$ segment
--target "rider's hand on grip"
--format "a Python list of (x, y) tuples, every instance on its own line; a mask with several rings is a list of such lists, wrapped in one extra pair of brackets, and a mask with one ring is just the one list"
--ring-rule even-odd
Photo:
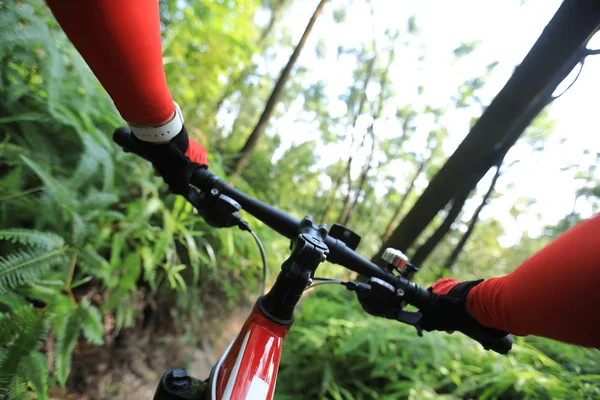
[(484, 280), (461, 282), (448, 278), (443, 278), (434, 283), (428, 290), (432, 292), (431, 300), (428, 306), (420, 310), (423, 316), (419, 324), (426, 331), (438, 330), (443, 331), (459, 331), (478, 341), (487, 349), (491, 349), (502, 354), (508, 353), (512, 346), (512, 341), (506, 332), (497, 329), (485, 327), (472, 317), (466, 308), (466, 299), (471, 289)]
[(158, 144), (141, 141), (134, 136), (129, 128), (121, 127), (114, 132), (113, 139), (118, 144), (126, 151), (131, 152), (151, 162), (157, 171), (168, 185), (172, 192), (183, 195), (187, 197), (189, 192), (189, 184), (192, 173), (198, 168), (207, 166), (207, 152), (205, 148), (196, 142), (189, 138), (185, 127), (182, 128), (181, 132), (167, 143)]

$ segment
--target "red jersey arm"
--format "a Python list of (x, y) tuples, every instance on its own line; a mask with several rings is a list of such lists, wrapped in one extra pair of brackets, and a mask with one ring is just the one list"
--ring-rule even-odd
[(170, 119), (174, 113), (174, 105), (167, 84), (162, 62), (162, 55), (158, 0), (82, 0), (76, 1), (46, 0), (60, 25), (111, 97), (122, 116), (127, 122), (146, 125), (160, 124)]
[(503, 277), (486, 280), (471, 290), (467, 299), (467, 306), (472, 315), (483, 325), (503, 330), (513, 334), (523, 336), (532, 334), (583, 346), (600, 348), (600, 214), (579, 224), (559, 237), (527, 260), (512, 273)]

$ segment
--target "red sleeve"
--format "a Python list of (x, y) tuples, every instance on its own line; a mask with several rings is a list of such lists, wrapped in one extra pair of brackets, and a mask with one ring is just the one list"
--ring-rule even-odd
[(111, 97), (122, 116), (128, 122), (147, 125), (159, 124), (170, 119), (174, 112), (174, 105), (167, 85), (162, 62), (162, 56), (158, 0), (80, 0), (76, 1), (54, 0), (46, 0), (58, 22)]
[(487, 280), (477, 286), (469, 293), (467, 304), (469, 311), (483, 325), (500, 329), (521, 336), (533, 334), (583, 346), (600, 348), (600, 214), (581, 223), (565, 233), (527, 260), (513, 272), (507, 276)]

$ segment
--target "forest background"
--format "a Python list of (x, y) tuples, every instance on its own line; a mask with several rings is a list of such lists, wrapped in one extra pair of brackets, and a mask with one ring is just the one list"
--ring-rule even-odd
[[(422, 196), (500, 91), (560, 7), (561, 1), (517, 1), (267, 0), (211, 1), (160, 0), (165, 67), (173, 95), (183, 109), (189, 131), (209, 149), (211, 169), (254, 196), (298, 217), (311, 215), (321, 222), (344, 224), (362, 236), (359, 252), (375, 259), (383, 247), (399, 247), (423, 268), (414, 279), (423, 286), (444, 275), (467, 279), (504, 275), (568, 228), (600, 210), (600, 146), (595, 109), (600, 88), (599, 61), (590, 56), (572, 88), (577, 69), (554, 92), (565, 94), (543, 109), (515, 141), (494, 154), (488, 167), (452, 175), (444, 184), (460, 189), (440, 207)], [(168, 368), (194, 362), (191, 349), (211, 346), (221, 316), (254, 300), (261, 282), (260, 258), (251, 237), (240, 232), (211, 229), (182, 198), (171, 196), (146, 162), (121, 151), (111, 140), (112, 130), (123, 123), (109, 98), (67, 39), (43, 2), (0, 2), (0, 398), (114, 398), (122, 394), (126, 375), (150, 381)], [(430, 333), (418, 338), (413, 328), (367, 316), (352, 295), (337, 287), (315, 289), (301, 304), (297, 322), (286, 341), (275, 398), (380, 399), (529, 398), (600, 398), (600, 352), (533, 337), (517, 338), (509, 356), (492, 354), (464, 336)], [(250, 219), (268, 249), (271, 279), (287, 255), (287, 241)], [(318, 275), (347, 276), (339, 267), (324, 265)], [(421, 227), (407, 223), (428, 212), (434, 217)], [(486, 150), (474, 146), (468, 153), (474, 157)], [(587, 47), (600, 48), (600, 40), (595, 36)]]

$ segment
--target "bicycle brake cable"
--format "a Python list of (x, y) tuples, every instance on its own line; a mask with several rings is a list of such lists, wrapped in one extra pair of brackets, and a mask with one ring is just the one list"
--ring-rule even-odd
[(247, 231), (252, 235), (259, 249), (262, 261), (263, 267), (263, 280), (261, 289), (260, 296), (264, 296), (267, 282), (268, 264), (264, 247), (259, 237), (253, 230), (248, 227)]

